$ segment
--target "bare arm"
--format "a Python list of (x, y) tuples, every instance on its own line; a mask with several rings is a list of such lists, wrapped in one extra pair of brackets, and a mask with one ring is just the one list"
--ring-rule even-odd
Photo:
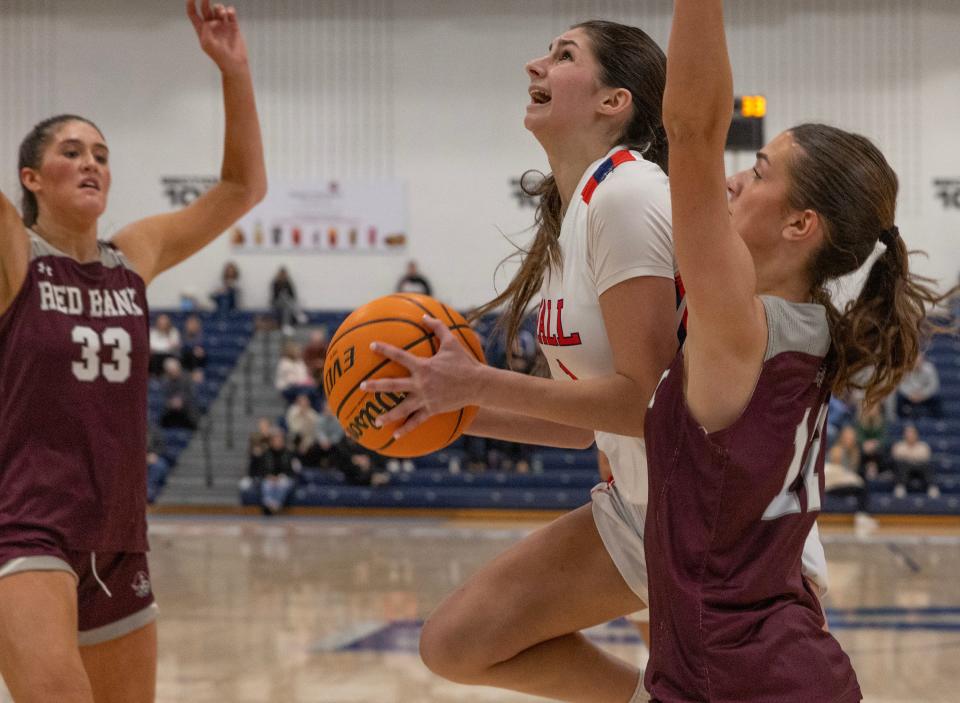
[(24, 225), (17, 210), (4, 195), (0, 193), (0, 314), (6, 311), (20, 290), (26, 277), (29, 258), (29, 242)]
[(749, 250), (734, 230), (730, 220), (723, 156), (733, 105), (733, 82), (724, 32), (722, 0), (675, 0), (674, 19), (668, 53), (667, 84), (664, 99), (664, 122), (668, 136), (670, 157), (670, 180), (675, 250), (688, 301), (688, 336), (685, 349), (688, 363), (687, 397), (693, 414), (709, 429), (724, 425), (739, 413), (748, 398), (760, 366), (765, 347), (766, 323), (761, 301), (755, 296), (756, 273)]
[(368, 390), (405, 392), (408, 396), (401, 404), (380, 418), (383, 424), (408, 418), (400, 432), (405, 434), (433, 414), (473, 404), (570, 426), (631, 436), (642, 436), (646, 406), (663, 370), (676, 352), (675, 293), (673, 280), (646, 276), (627, 280), (610, 288), (599, 299), (614, 359), (615, 373), (607, 376), (568, 382), (529, 376), (480, 364), (470, 357), (443, 324), (431, 319), (426, 322), (442, 342), (437, 354), (427, 359), (416, 357), (388, 345), (377, 344), (375, 350), (411, 369), (411, 377), (366, 382)]
[(586, 449), (594, 443), (594, 434), (592, 430), (565, 425), (506, 411), (481, 408), (466, 434), (508, 441), (575, 449)]
[(126, 255), (147, 283), (159, 274), (184, 260), (212, 241), (264, 197), (267, 185), (261, 136), (246, 48), (233, 8), (210, 7), (209, 0), (203, 0), (199, 14), (193, 0), (187, 0), (187, 11), (204, 51), (213, 59), (221, 70), (226, 128), (220, 182), (186, 208), (177, 212), (155, 216), (131, 224), (116, 235), (114, 242)]

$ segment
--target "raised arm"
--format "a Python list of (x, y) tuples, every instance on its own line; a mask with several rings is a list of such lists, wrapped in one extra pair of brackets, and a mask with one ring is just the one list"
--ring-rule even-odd
[(690, 329), (699, 336), (710, 335), (719, 346), (736, 350), (755, 335), (758, 310), (755, 297), (756, 274), (749, 250), (731, 226), (724, 166), (724, 147), (732, 116), (733, 100), (733, 82), (724, 33), (722, 0), (676, 0), (674, 18), (668, 52), (667, 84), (664, 99), (664, 122), (670, 146), (670, 184), (676, 257), (686, 289)]
[(742, 409), (739, 389), (755, 380), (765, 347), (766, 324), (762, 305), (756, 295), (756, 271), (748, 248), (732, 227), (724, 168), (724, 149), (733, 109), (733, 83), (724, 30), (722, 0), (675, 0), (674, 18), (668, 52), (666, 89), (664, 99), (664, 122), (669, 142), (670, 184), (675, 250), (680, 272), (685, 285), (688, 305), (688, 336), (685, 349), (689, 365), (688, 399), (696, 417), (722, 426), (727, 416)]
[(127, 256), (147, 283), (159, 274), (187, 258), (212, 241), (264, 197), (267, 185), (262, 142), (245, 42), (239, 28), (234, 8), (217, 5), (211, 8), (209, 0), (202, 0), (199, 13), (193, 0), (186, 0), (187, 13), (196, 32), (202, 49), (216, 63), (222, 74), (225, 120), (224, 150), (220, 182), (182, 211), (147, 218), (131, 224), (115, 236), (114, 242)]
[(6, 311), (18, 293), (26, 276), (29, 257), (29, 241), (22, 221), (16, 207), (0, 192), (0, 315)]

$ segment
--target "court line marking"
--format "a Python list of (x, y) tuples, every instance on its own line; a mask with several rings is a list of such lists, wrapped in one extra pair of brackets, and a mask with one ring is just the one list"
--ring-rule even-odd
[(886, 546), (889, 551), (900, 559), (914, 574), (918, 573), (922, 570), (920, 565), (906, 550), (903, 545), (891, 543), (887, 543)]

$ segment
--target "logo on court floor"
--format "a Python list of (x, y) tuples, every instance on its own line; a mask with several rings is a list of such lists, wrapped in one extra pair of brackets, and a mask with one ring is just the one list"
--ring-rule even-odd
[(151, 584), (149, 578), (144, 571), (139, 571), (135, 576), (131, 586), (135, 594), (140, 598), (145, 598), (149, 596), (151, 592)]

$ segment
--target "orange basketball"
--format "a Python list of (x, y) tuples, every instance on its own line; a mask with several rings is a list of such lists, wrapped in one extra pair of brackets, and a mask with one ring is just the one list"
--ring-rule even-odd
[(403, 366), (371, 351), (370, 344), (375, 341), (390, 344), (420, 357), (431, 357), (439, 347), (439, 342), (431, 331), (422, 324), (423, 315), (428, 314), (445, 323), (477, 361), (486, 362), (478, 336), (459, 313), (429, 296), (409, 293), (398, 293), (377, 299), (355, 310), (339, 327), (329, 345), (324, 367), (323, 383), (330, 410), (335, 415), (347, 434), (364, 447), (392, 457), (411, 457), (425, 455), (443, 448), (459, 437), (474, 419), (479, 408), (472, 406), (433, 416), (402, 438), (394, 440), (392, 435), (399, 425), (395, 422), (377, 429), (373, 420), (402, 402), (403, 393), (365, 392), (358, 387), (365, 380), (402, 377), (409, 375)]

